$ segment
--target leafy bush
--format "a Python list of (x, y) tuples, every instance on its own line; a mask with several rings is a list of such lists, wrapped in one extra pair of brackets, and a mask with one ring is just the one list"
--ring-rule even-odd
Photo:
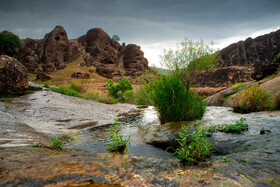
[(120, 41), (120, 37), (116, 34), (115, 33), (112, 37), (112, 39), (117, 40), (115, 41)]
[(206, 111), (206, 104), (203, 99), (203, 98), (195, 94), (194, 91), (189, 89), (178, 77), (174, 76), (162, 76), (161, 78), (157, 79), (150, 83), (150, 90), (151, 90), (149, 94), (152, 102), (159, 114), (161, 123), (171, 122), (178, 121), (190, 121), (196, 119), (201, 119)]
[(280, 90), (279, 93), (278, 91), (274, 97), (274, 101), (275, 107), (276, 110), (280, 110)]
[(221, 131), (227, 133), (235, 133), (240, 134), (240, 133), (248, 130), (248, 124), (244, 123), (245, 118), (241, 118), (240, 120), (235, 122), (235, 124), (229, 125), (228, 124), (220, 125), (213, 126), (209, 128), (209, 132)]
[(256, 112), (265, 110), (269, 110), (273, 107), (273, 103), (271, 100), (271, 94), (266, 91), (265, 88), (263, 88), (258, 85), (254, 85), (241, 92), (241, 97), (239, 101), (236, 105), (233, 106), (233, 111), (239, 113), (243, 113)]
[(162, 66), (169, 69), (174, 76), (178, 76), (189, 88), (194, 82), (195, 84), (196, 77), (198, 73), (204, 70), (210, 70), (214, 68), (218, 64), (219, 56), (219, 52), (215, 52), (210, 46), (205, 44), (202, 40), (198, 42), (193, 41), (185, 39), (186, 40), (178, 44), (177, 45), (177, 49), (173, 51), (172, 49), (166, 50), (164, 49), (162, 57), (161, 55), (162, 62)]
[(21, 47), (21, 42), (18, 36), (15, 35), (11, 33), (8, 33), (0, 32), (0, 56), (1, 54), (5, 54), (11, 56), (12, 56), (17, 53), (17, 48)]
[(178, 132), (179, 138), (175, 140), (178, 142), (180, 146), (179, 147), (175, 149), (171, 147), (167, 148), (167, 151), (171, 149), (175, 152), (171, 155), (173, 156), (175, 155), (182, 163), (195, 162), (205, 161), (206, 158), (210, 156), (213, 151), (214, 147), (212, 147), (212, 144), (207, 140), (208, 130), (200, 127), (200, 124), (197, 129), (191, 133), (189, 133), (187, 125), (183, 127), (183, 132)]
[(125, 92), (124, 91), (123, 99), (124, 97), (124, 102), (129, 103), (127, 102), (132, 103), (133, 103), (134, 95), (134, 94), (133, 90), (129, 90)]
[(66, 143), (67, 144), (72, 144), (77, 141), (75, 140), (79, 138), (79, 132), (75, 132), (77, 133), (70, 133), (64, 134), (60, 135), (62, 134), (58, 134), (53, 138), (51, 139), (51, 143), (50, 147), (53, 148), (60, 150), (64, 150), (63, 149)]
[(232, 86), (231, 90), (235, 90), (243, 86), (244, 86), (248, 85), (245, 83), (242, 83)]
[(123, 136), (118, 134), (120, 130), (118, 128), (120, 124), (117, 119), (115, 119), (115, 123), (111, 126), (109, 130), (110, 132), (109, 140), (112, 141), (112, 144), (109, 144), (107, 150), (108, 151), (113, 152), (126, 153), (128, 150), (129, 145), (130, 147), (130, 136), (127, 138), (123, 138)]
[(114, 98), (114, 99), (118, 99), (119, 101), (123, 102), (125, 101), (124, 94), (124, 93), (128, 91), (133, 90), (133, 88), (131, 82), (125, 77), (120, 80), (119, 79), (119, 83), (115, 85), (114, 84), (113, 80), (111, 79), (108, 80), (106, 86), (106, 90), (108, 90), (108, 94)]

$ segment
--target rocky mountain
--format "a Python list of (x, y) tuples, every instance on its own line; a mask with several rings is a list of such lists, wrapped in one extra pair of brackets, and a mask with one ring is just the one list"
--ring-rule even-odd
[(125, 42), (121, 45), (100, 28), (95, 28), (88, 31), (86, 35), (82, 36), (77, 39), (69, 40), (65, 29), (61, 26), (56, 26), (54, 30), (45, 35), (44, 39), (40, 40), (35, 40), (29, 38), (22, 40), (22, 46), (19, 50), (17, 58), (21, 62), (26, 66), (29, 72), (38, 74), (49, 73), (65, 68), (65, 65), (76, 59), (80, 56), (82, 56), (83, 62), (79, 65), (84, 66), (95, 66), (98, 74), (107, 78), (111, 78), (115, 80), (118, 80), (125, 76), (134, 82), (137, 76), (140, 76), (148, 66), (148, 62), (146, 58), (144, 58), (144, 54), (140, 47), (134, 44), (125, 45)]
[(239, 82), (243, 82), (250, 81), (254, 79), (259, 80), (263, 78), (276, 72), (280, 64), (280, 60), (274, 60), (280, 52), (280, 30), (275, 31), (268, 34), (260, 36), (254, 39), (248, 37), (245, 41), (241, 41), (232, 44), (228, 46), (220, 51), (220, 60), (218, 65), (213, 71), (209, 72), (202, 72), (197, 78), (197, 87), (227, 87)]

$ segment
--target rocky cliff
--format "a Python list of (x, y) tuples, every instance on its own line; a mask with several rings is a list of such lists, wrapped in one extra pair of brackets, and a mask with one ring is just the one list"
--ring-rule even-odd
[(97, 28), (89, 30), (86, 35), (82, 36), (77, 39), (69, 40), (65, 29), (61, 26), (56, 26), (54, 30), (45, 35), (44, 39), (40, 40), (36, 40), (28, 38), (22, 41), (22, 46), (19, 50), (17, 58), (26, 66), (29, 72), (39, 74), (43, 72), (46, 73), (50, 73), (65, 68), (65, 65), (76, 59), (81, 55), (84, 61), (79, 65), (84, 66), (94, 66), (99, 74), (107, 78), (118, 80), (125, 76), (134, 81), (136, 77), (142, 74), (144, 70), (148, 68), (148, 62), (146, 58), (144, 58), (144, 54), (140, 47), (133, 44), (125, 45), (124, 43), (121, 45), (100, 28)]
[(232, 44), (228, 46), (220, 51), (220, 60), (219, 64), (213, 71), (209, 72), (204, 72), (200, 74), (197, 78), (197, 87), (226, 87), (234, 84), (240, 82), (251, 81), (252, 79), (259, 80), (263, 78), (276, 72), (280, 64), (280, 61), (276, 61), (274, 60), (278, 53), (280, 53), (280, 30), (275, 31), (268, 34), (260, 36), (254, 39), (248, 37), (245, 41), (241, 41)]

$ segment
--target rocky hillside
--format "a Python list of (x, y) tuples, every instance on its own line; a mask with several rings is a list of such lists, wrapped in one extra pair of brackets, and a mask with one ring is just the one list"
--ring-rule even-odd
[(125, 45), (125, 42), (121, 45), (100, 28), (95, 28), (88, 31), (87, 34), (82, 36), (77, 39), (71, 40), (68, 39), (67, 33), (62, 26), (56, 26), (54, 30), (45, 35), (44, 39), (40, 40), (35, 40), (29, 38), (22, 40), (22, 46), (19, 50), (18, 57), (17, 55), (18, 60), (24, 64), (30, 73), (34, 73), (38, 74), (45, 73), (50, 73), (65, 68), (66, 64), (82, 56), (83, 61), (79, 66), (95, 66), (98, 74), (107, 78), (111, 78), (115, 80), (118, 80), (125, 76), (134, 81), (138, 75), (139, 77), (147, 67), (148, 69), (148, 62), (146, 58), (144, 58), (144, 54), (140, 47), (134, 44)]
[(248, 37), (245, 41), (241, 41), (232, 44), (221, 50), (220, 55), (220, 62), (214, 70), (210, 72), (204, 72), (200, 74), (197, 78), (197, 87), (227, 87), (239, 82), (243, 82), (250, 81), (254, 79), (259, 80), (263, 78), (276, 72), (280, 64), (280, 60), (274, 60), (280, 51), (280, 30), (275, 31), (268, 34), (260, 36), (254, 39)]

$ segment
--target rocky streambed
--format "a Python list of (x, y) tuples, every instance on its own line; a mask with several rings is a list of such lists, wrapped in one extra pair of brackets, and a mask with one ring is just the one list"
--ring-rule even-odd
[[(216, 152), (211, 156), (211, 160), (204, 164), (196, 166), (184, 166), (158, 146), (163, 142), (166, 143), (184, 125), (191, 125), (195, 123), (185, 122), (160, 125), (156, 113), (152, 107), (138, 109), (136, 105), (122, 104), (108, 105), (66, 96), (49, 91), (41, 91), (31, 94), (11, 99), (5, 103), (0, 103), (0, 185), (10, 185), (37, 186), (48, 185), (57, 186), (78, 185), (91, 186), (89, 185), (102, 186), (118, 185), (125, 186), (200, 186), (208, 185), (213, 186), (280, 186), (280, 112), (263, 112), (248, 114), (234, 114), (229, 107), (208, 107), (202, 122), (204, 126), (208, 126), (226, 123), (231, 124), (241, 118), (245, 118), (250, 130), (242, 134), (235, 134), (215, 133), (211, 136), (211, 140), (216, 148)], [(106, 152), (108, 141), (108, 129), (114, 118), (118, 118), (124, 123), (121, 127), (121, 134), (131, 137), (132, 150), (127, 154), (123, 155)], [(58, 151), (45, 148), (36, 148), (32, 147), (33, 142), (39, 142), (47, 144), (49, 139), (58, 133), (63, 133), (69, 131), (74, 132), (79, 131), (81, 136), (79, 144), (75, 144), (64, 151)], [(262, 127), (270, 129), (272, 133), (259, 134)], [(222, 162), (223, 156), (227, 156), (227, 162)]]

